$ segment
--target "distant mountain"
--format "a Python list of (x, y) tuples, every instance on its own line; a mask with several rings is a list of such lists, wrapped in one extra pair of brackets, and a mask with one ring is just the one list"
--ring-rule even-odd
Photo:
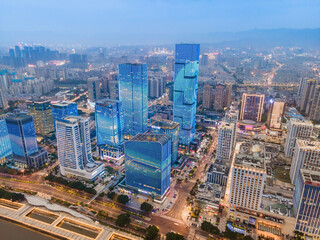
[(39, 31), (12, 31), (0, 32), (0, 46), (12, 46), (18, 42), (33, 43), (40, 43), (45, 45), (70, 44), (81, 44), (95, 46), (136, 45), (167, 45), (171, 46), (175, 43), (184, 42), (193, 42), (200, 43), (204, 46), (225, 47), (247, 47), (268, 48), (278, 46), (282, 46), (291, 47), (296, 46), (304, 48), (320, 48), (320, 28), (315, 29), (272, 29), (268, 30), (258, 29), (247, 31), (235, 32), (189, 33), (185, 34), (177, 33), (143, 33), (127, 34), (126, 32), (116, 33), (101, 32), (93, 34), (88, 34), (84, 32), (63, 32)]
[(245, 31), (233, 33), (212, 33), (208, 34), (205, 38), (207, 43), (215, 43), (214, 45), (218, 46), (247, 47), (266, 47), (285, 46), (289, 47), (298, 46), (306, 48), (313, 47), (320, 48), (320, 28), (315, 29), (279, 29), (265, 30), (257, 29), (249, 31)]

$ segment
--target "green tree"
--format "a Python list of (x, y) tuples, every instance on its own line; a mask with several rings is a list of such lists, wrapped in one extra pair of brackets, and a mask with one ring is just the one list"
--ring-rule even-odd
[(117, 217), (116, 224), (121, 227), (123, 227), (129, 225), (131, 221), (130, 216), (130, 214), (126, 213), (122, 213), (124, 214), (121, 214)]
[(116, 195), (116, 193), (114, 192), (108, 192), (107, 195), (108, 198), (112, 200), (114, 200)]
[(166, 240), (184, 240), (184, 239), (183, 235), (182, 235), (178, 233), (172, 232), (170, 232), (166, 234)]
[(150, 225), (146, 230), (146, 234), (145, 239), (148, 240), (154, 240), (158, 238), (159, 236), (159, 229), (158, 227), (154, 225)]
[(220, 234), (220, 232), (218, 228), (210, 223), (211, 222), (205, 221), (203, 221), (201, 225), (201, 229), (204, 231), (209, 232), (207, 233), (218, 234), (216, 235)]
[(143, 202), (140, 207), (140, 209), (144, 211), (149, 212), (153, 210), (153, 206), (150, 204), (146, 202)]
[(129, 197), (126, 195), (122, 195), (124, 194), (120, 195), (119, 195), (117, 199), (117, 203), (118, 202), (122, 204), (127, 204), (129, 201)]

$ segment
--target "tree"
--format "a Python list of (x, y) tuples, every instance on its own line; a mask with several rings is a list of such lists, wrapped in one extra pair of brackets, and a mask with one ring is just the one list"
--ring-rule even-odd
[(116, 193), (114, 192), (108, 192), (107, 195), (108, 198), (112, 200), (114, 200), (116, 195)]
[(154, 240), (158, 238), (159, 236), (159, 229), (158, 227), (154, 225), (150, 225), (146, 230), (146, 234), (145, 239), (148, 240)]
[(210, 223), (211, 222), (206, 221), (203, 221), (201, 227), (202, 230), (207, 232), (209, 233), (216, 234), (220, 234), (220, 232), (218, 228)]
[(244, 236), (243, 239), (244, 240), (254, 240), (251, 236), (247, 235), (248, 236)]
[(121, 227), (123, 227), (129, 225), (131, 221), (130, 216), (130, 214), (126, 213), (122, 213), (124, 214), (121, 214), (117, 217), (116, 224), (117, 225)]
[(153, 210), (153, 206), (150, 204), (146, 202), (143, 202), (140, 207), (140, 209), (144, 211), (149, 212)]
[(166, 240), (184, 240), (184, 239), (183, 235), (182, 235), (178, 233), (172, 232), (170, 232), (166, 234)]
[(128, 203), (129, 201), (129, 197), (126, 195), (122, 195), (124, 194), (120, 195), (119, 195), (117, 199), (117, 202), (124, 204)]

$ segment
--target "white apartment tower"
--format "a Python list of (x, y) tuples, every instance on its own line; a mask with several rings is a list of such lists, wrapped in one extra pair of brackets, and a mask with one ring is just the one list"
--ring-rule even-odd
[(303, 140), (299, 139), (296, 142), (293, 155), (291, 168), (290, 169), (290, 175), (291, 181), (294, 185), (296, 181), (297, 180), (300, 169), (311, 170), (311, 171), (320, 172), (320, 142)]
[(62, 120), (58, 120), (56, 123), (56, 132), (58, 152), (58, 156), (61, 174), (65, 176), (89, 180), (95, 180), (99, 175), (103, 173), (104, 169), (103, 164), (95, 162), (92, 157), (91, 146), (89, 123), (89, 118), (77, 117), (73, 116), (69, 116)]
[[(261, 205), (261, 201), (266, 177), (265, 165), (263, 155), (263, 147), (259, 145), (254, 145), (250, 143), (237, 143), (240, 144), (240, 148), (239, 152), (235, 154), (234, 164), (232, 168), (231, 177), (231, 182), (229, 202), (232, 209), (234, 209), (237, 207), (241, 207), (254, 210), (259, 210)], [(238, 150), (238, 144), (236, 148)]]
[(234, 146), (235, 142), (235, 123), (231, 123), (223, 122), (222, 123), (219, 128), (218, 135), (218, 143), (217, 148), (216, 159), (219, 161), (227, 162), (230, 160)]
[(301, 139), (309, 139), (312, 133), (313, 129), (313, 125), (311, 121), (309, 120), (301, 119), (291, 118), (287, 125), (287, 135), (284, 148), (285, 156), (288, 157), (292, 157), (294, 146), (295, 148), (296, 139), (300, 138)]

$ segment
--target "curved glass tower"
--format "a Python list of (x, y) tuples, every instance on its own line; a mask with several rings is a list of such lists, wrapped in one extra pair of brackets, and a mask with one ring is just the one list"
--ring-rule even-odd
[(179, 142), (180, 144), (188, 146), (193, 140), (195, 132), (195, 119), (197, 103), (198, 74), (199, 68), (199, 62), (200, 44), (176, 44), (175, 55), (175, 68), (174, 91), (173, 121), (177, 122), (180, 126), (179, 131)]

